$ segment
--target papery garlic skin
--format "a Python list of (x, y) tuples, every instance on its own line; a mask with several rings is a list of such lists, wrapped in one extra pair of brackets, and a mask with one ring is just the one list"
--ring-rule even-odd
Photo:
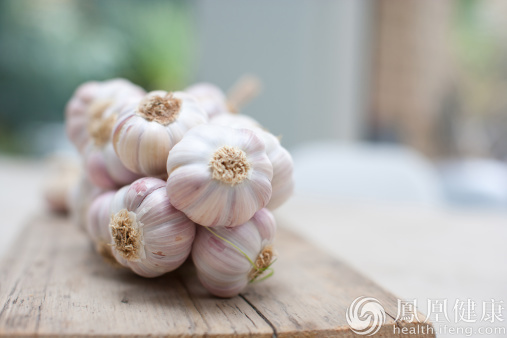
[(203, 125), (190, 130), (180, 142), (171, 151), (167, 163), (167, 171), (169, 176), (167, 182), (167, 191), (173, 205), (184, 213), (195, 222), (204, 226), (236, 226), (244, 223), (268, 203), (272, 192), (271, 183), (273, 168), (266, 154), (264, 143), (253, 131), (245, 129), (237, 129), (208, 125)]
[(207, 115), (193, 97), (183, 92), (176, 92), (170, 93), (163, 91), (153, 91), (146, 95), (139, 104), (132, 104), (127, 106), (120, 115), (113, 132), (113, 144), (116, 152), (122, 163), (130, 170), (142, 175), (162, 177), (166, 175), (166, 163), (169, 152), (183, 137), (186, 132), (192, 128), (208, 121)]
[(123, 100), (135, 97), (141, 97), (146, 93), (143, 89), (124, 79), (114, 79), (102, 82), (93, 81), (87, 82), (77, 88), (72, 97), (66, 105), (65, 114), (66, 131), (69, 138), (80, 152), (85, 148), (90, 138), (89, 132), (87, 127), (90, 121), (90, 117), (99, 113), (99, 115), (110, 106), (110, 104), (116, 100)]
[[(247, 222), (239, 226), (230, 228), (224, 227), (216, 227), (212, 228), (198, 227), (192, 250), (192, 258), (197, 270), (198, 278), (206, 289), (214, 295), (221, 297), (233, 297), (240, 293), (253, 279), (260, 278), (268, 272), (261, 271), (272, 264), (275, 258), (275, 253), (273, 247), (273, 241), (276, 230), (276, 223), (272, 214), (266, 209), (261, 209)], [(249, 257), (250, 261), (246, 258), (244, 254)]]
[(287, 201), (289, 197), (293, 194), (294, 189), (293, 166), (293, 161), (290, 154), (280, 143), (279, 139), (270, 133), (262, 129), (262, 126), (254, 119), (244, 115), (236, 114), (222, 114), (210, 120), (210, 124), (224, 126), (228, 126), (234, 128), (243, 128), (250, 129), (256, 132), (258, 136), (262, 138), (266, 148), (266, 152), (273, 166), (272, 191), (272, 195), (270, 201), (267, 206), (268, 209), (273, 210), (277, 208)]
[(130, 185), (119, 190), (115, 195), (111, 204), (109, 230), (111, 234), (113, 255), (120, 264), (129, 268), (139, 275), (146, 277), (155, 277), (176, 269), (183, 263), (190, 253), (192, 244), (195, 234), (196, 225), (183, 214), (171, 205), (165, 189), (165, 181), (149, 177), (139, 179)]
[(224, 93), (216, 86), (212, 84), (208, 83), (197, 83), (185, 89), (185, 92), (195, 97), (200, 104), (203, 109), (207, 114), (210, 119), (214, 117), (225, 113), (229, 111), (227, 103), (227, 99)]
[(265, 131), (259, 131), (259, 136), (261, 136), (266, 147), (267, 154), (273, 166), (272, 191), (272, 195), (270, 200), (266, 207), (271, 210), (273, 210), (277, 208), (287, 201), (292, 195), (294, 191), (293, 161), (290, 154), (280, 143), (279, 139), (270, 133)]
[(108, 191), (95, 198), (91, 204), (87, 214), (86, 223), (86, 229), (89, 236), (92, 240), (95, 246), (97, 252), (109, 262), (112, 263), (116, 261), (112, 254), (112, 245), (111, 247), (112, 239), (109, 228), (109, 224), (111, 217), (111, 205), (116, 192), (114, 191)]

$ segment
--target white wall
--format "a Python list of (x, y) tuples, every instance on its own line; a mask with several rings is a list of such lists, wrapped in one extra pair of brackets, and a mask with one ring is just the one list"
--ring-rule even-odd
[(251, 1), (195, 1), (199, 42), (198, 65), (194, 80), (204, 80), (214, 82), (226, 89), (241, 75), (248, 72), (258, 75), (264, 83), (264, 90), (261, 96), (245, 109), (244, 113), (253, 115), (274, 133), (282, 135), (284, 144), (290, 146), (309, 140), (322, 139), (339, 139), (350, 140), (357, 139), (362, 134), (365, 104), (367, 104), (366, 86), (369, 64), (370, 26), (373, 3), (367, 0), (315, 1), (269, 0)]

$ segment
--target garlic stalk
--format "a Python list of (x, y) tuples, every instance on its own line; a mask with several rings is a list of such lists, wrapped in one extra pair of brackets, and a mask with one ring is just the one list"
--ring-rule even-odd
[(232, 297), (238, 294), (251, 282), (270, 276), (270, 267), (275, 259), (275, 252), (273, 248), (273, 241), (276, 230), (276, 225), (273, 215), (266, 209), (260, 209), (250, 220), (243, 224), (232, 228), (222, 227), (208, 228), (204, 227), (198, 227), (192, 250), (192, 258), (197, 270), (197, 276), (206, 289), (214, 295), (221, 297)]
[(183, 263), (190, 253), (196, 226), (186, 216), (171, 205), (165, 189), (165, 181), (155, 178), (140, 178), (130, 185), (122, 188), (115, 195), (111, 204), (109, 225), (112, 241), (112, 254), (120, 264), (129, 268), (139, 275), (146, 277), (155, 277), (176, 269)]
[(225, 94), (216, 86), (212, 84), (208, 83), (199, 83), (191, 86), (185, 89), (185, 92), (195, 97), (203, 109), (207, 114), (209, 118), (213, 118), (222, 114), (228, 112), (228, 108), (227, 101)]
[(81, 153), (87, 144), (90, 138), (87, 126), (93, 116), (100, 115), (110, 106), (113, 101), (118, 100), (122, 101), (129, 98), (142, 97), (145, 93), (143, 89), (124, 79), (114, 79), (102, 82), (93, 81), (85, 83), (77, 88), (72, 97), (67, 104), (65, 111), (66, 121), (66, 129), (68, 137)]
[(167, 162), (167, 171), (169, 176), (167, 182), (167, 192), (173, 205), (184, 213), (195, 222), (204, 226), (235, 226), (245, 222), (268, 203), (272, 192), (271, 183), (273, 168), (266, 154), (264, 145), (261, 139), (251, 130), (208, 125), (204, 125), (191, 129), (177, 145), (173, 147)]
[(287, 201), (289, 197), (293, 194), (294, 187), (293, 168), (293, 162), (290, 154), (280, 143), (279, 139), (270, 133), (264, 130), (260, 124), (254, 119), (244, 115), (236, 114), (222, 114), (210, 120), (211, 125), (228, 126), (234, 128), (245, 128), (255, 131), (259, 137), (263, 140), (266, 148), (266, 152), (273, 166), (272, 191), (272, 195), (270, 201), (266, 207), (272, 211)]
[(148, 176), (166, 176), (166, 164), (168, 155), (173, 146), (180, 141), (188, 130), (196, 126), (207, 122), (207, 116), (198, 103), (192, 96), (182, 92), (169, 93), (164, 91), (155, 91), (147, 94), (139, 104), (129, 104), (121, 114), (114, 128), (113, 143), (116, 152), (122, 163), (129, 169), (134, 172)]

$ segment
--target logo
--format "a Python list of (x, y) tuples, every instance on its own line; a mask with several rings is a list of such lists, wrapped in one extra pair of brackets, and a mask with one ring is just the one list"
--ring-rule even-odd
[(385, 323), (386, 317), (384, 309), (378, 300), (374, 298), (361, 296), (361, 297), (356, 298), (348, 308), (346, 314), (346, 319), (353, 332), (360, 335), (368, 335), (370, 336), (378, 332), (381, 326)]

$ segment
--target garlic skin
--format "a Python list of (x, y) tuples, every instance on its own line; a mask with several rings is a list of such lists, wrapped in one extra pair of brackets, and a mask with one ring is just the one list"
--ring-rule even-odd
[(286, 202), (293, 193), (294, 189), (293, 166), (293, 161), (290, 154), (280, 143), (279, 139), (270, 133), (262, 129), (262, 126), (254, 119), (244, 115), (236, 114), (222, 114), (210, 120), (210, 124), (224, 126), (228, 126), (234, 128), (245, 128), (255, 131), (259, 137), (263, 140), (266, 148), (266, 152), (273, 166), (272, 191), (272, 195), (270, 201), (266, 207), (272, 211)]
[[(198, 278), (206, 289), (214, 295), (220, 297), (232, 297), (237, 295), (253, 280), (265, 276), (262, 270), (270, 266), (275, 261), (275, 253), (272, 245), (276, 230), (276, 223), (272, 214), (266, 209), (261, 209), (248, 221), (242, 225), (230, 228), (224, 227), (207, 228), (203, 227), (198, 227), (192, 250), (192, 258), (197, 270)], [(249, 261), (244, 254), (248, 255)], [(235, 247), (229, 243), (233, 243)]]
[(244, 223), (268, 203), (272, 193), (271, 182), (273, 174), (273, 168), (266, 153), (263, 141), (251, 130), (208, 125), (204, 125), (192, 129), (185, 136), (171, 151), (167, 163), (167, 171), (169, 176), (167, 182), (167, 192), (174, 206), (185, 213), (192, 221), (204, 226), (236, 226)]
[(69, 101), (66, 106), (65, 113), (65, 119), (67, 135), (73, 144), (75, 145), (79, 152), (82, 152), (90, 138), (88, 131), (87, 126), (91, 117), (97, 114), (101, 115), (109, 107), (111, 103), (118, 100), (122, 101), (134, 97), (141, 97), (146, 93), (143, 89), (124, 79), (114, 79), (102, 82), (93, 81), (87, 82), (78, 87)]
[(176, 92), (170, 93), (163, 91), (154, 91), (149, 93), (137, 104), (128, 104), (120, 115), (114, 127), (113, 136), (113, 145), (116, 152), (121, 161), (129, 170), (142, 175), (164, 177), (166, 173), (166, 164), (168, 155), (173, 146), (181, 140), (186, 132), (192, 128), (208, 121), (207, 115), (193, 97), (183, 92)]
[(171, 205), (165, 189), (165, 181), (149, 177), (140, 179), (116, 192), (112, 201), (110, 209), (109, 229), (111, 236), (112, 251), (113, 255), (120, 264), (129, 268), (137, 274), (146, 277), (155, 277), (174, 270), (184, 262), (190, 253), (195, 234), (196, 225), (183, 214)]
[(214, 117), (225, 113), (229, 111), (227, 103), (227, 99), (225, 95), (221, 89), (214, 85), (209, 83), (197, 83), (185, 89), (185, 92), (195, 97), (210, 119)]
[(270, 133), (263, 131), (259, 131), (260, 135), (265, 143), (267, 155), (271, 162), (273, 167), (272, 190), (272, 195), (270, 200), (266, 207), (271, 210), (274, 210), (287, 201), (292, 195), (294, 191), (293, 161), (290, 154), (280, 143), (279, 139)]
[(108, 191), (95, 198), (91, 204), (87, 214), (86, 223), (86, 229), (88, 234), (95, 246), (96, 251), (107, 261), (111, 263), (116, 262), (116, 261), (112, 254), (112, 248), (110, 244), (112, 240), (111, 234), (109, 228), (109, 224), (111, 217), (110, 211), (113, 199), (116, 192), (114, 191)]

